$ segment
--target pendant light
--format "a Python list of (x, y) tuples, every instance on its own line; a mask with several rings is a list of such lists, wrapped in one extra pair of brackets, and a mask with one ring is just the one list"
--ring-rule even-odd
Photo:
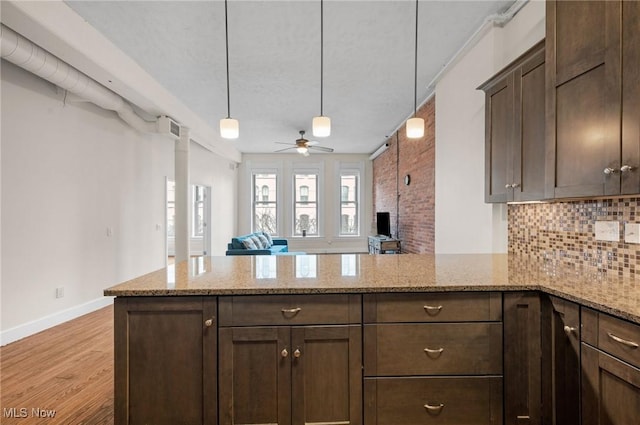
[(230, 111), (229, 70), (229, 58), (228, 35), (227, 1), (227, 0), (224, 1), (225, 8), (225, 40), (226, 62), (226, 76), (227, 98), (227, 117), (220, 120), (220, 132), (222, 138), (229, 139), (237, 139), (239, 136), (239, 125), (238, 120), (231, 118)]
[(321, 41), (321, 68), (320, 73), (321, 77), (320, 96), (320, 116), (313, 117), (312, 128), (312, 134), (316, 137), (326, 137), (330, 135), (331, 129), (331, 123), (330, 118), (323, 115), (323, 0), (320, 1), (321, 17), (321, 31), (320, 35)]
[(414, 62), (414, 116), (406, 121), (406, 134), (408, 138), (422, 138), (424, 135), (424, 119), (417, 117), (417, 61), (418, 55), (417, 57), (418, 48), (417, 50), (418, 38), (418, 0), (416, 0), (415, 15), (415, 29)]

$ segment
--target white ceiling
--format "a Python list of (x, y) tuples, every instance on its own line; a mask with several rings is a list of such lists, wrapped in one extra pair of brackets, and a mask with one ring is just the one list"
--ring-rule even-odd
[[(311, 120), (320, 112), (320, 4), (319, 0), (276, 1), (268, 0), (256, 1), (230, 0), (228, 6), (231, 117), (240, 120), (240, 138), (232, 144), (243, 153), (272, 152), (282, 147), (274, 142), (294, 142), (300, 129), (310, 132)], [(340, 153), (371, 153), (413, 112), (413, 72), (415, 1), (350, 1), (326, 0), (324, 4), (324, 114), (332, 119), (332, 135), (318, 141)], [(219, 119), (226, 117), (224, 1), (84, 1), (66, 1), (66, 3), (139, 65), (165, 88), (213, 128), (217, 129)], [(419, 1), (418, 79), (418, 105), (434, 90), (429, 85), (441, 69), (483, 23), (488, 15), (505, 11), (514, 1)]]

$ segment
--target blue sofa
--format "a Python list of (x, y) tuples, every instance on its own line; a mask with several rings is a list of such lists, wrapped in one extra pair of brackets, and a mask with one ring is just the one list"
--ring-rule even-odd
[(226, 253), (227, 256), (236, 255), (275, 255), (288, 252), (288, 243), (287, 239), (282, 239), (272, 238), (272, 245), (267, 248), (249, 249), (246, 247), (244, 241), (248, 238), (254, 235), (262, 234), (262, 232), (256, 232), (251, 234), (234, 237), (228, 245)]

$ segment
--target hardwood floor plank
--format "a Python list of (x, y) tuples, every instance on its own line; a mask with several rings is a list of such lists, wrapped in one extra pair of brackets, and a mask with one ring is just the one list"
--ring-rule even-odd
[[(113, 399), (114, 395), (113, 372), (113, 307), (109, 306), (102, 309), (0, 348), (0, 423), (4, 425), (17, 424), (64, 424), (113, 425)], [(46, 415), (55, 412), (54, 417), (37, 417), (39, 410)]]

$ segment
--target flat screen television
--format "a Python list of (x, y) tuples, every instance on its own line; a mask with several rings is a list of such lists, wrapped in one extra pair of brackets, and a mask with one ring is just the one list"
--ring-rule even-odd
[(376, 214), (377, 234), (386, 236), (391, 237), (390, 222), (390, 212), (377, 212)]

